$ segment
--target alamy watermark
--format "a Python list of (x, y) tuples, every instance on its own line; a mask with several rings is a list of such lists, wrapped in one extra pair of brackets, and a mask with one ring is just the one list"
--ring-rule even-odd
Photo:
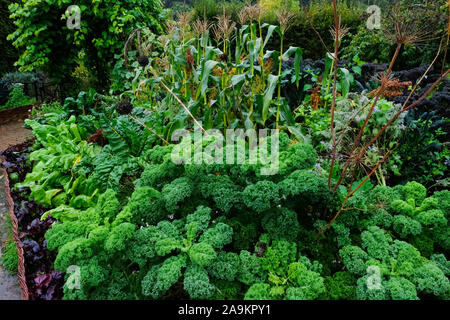
[(179, 143), (175, 145), (171, 153), (171, 158), (174, 163), (179, 164), (239, 164), (260, 165), (260, 175), (273, 175), (278, 173), (279, 165), (279, 130), (271, 129), (262, 129), (258, 130), (250, 129), (227, 129), (224, 136), (222, 132), (216, 129), (212, 129), (204, 131), (197, 128), (193, 133), (185, 129), (176, 130), (173, 134), (171, 140)]
[(381, 272), (380, 267), (375, 265), (372, 265), (367, 268), (367, 273), (371, 275), (366, 279), (367, 288), (370, 290), (380, 290), (381, 288)]
[(69, 16), (67, 20), (66, 25), (69, 30), (77, 29), (81, 29), (81, 10), (79, 6), (77, 5), (70, 5), (67, 9), (65, 14)]
[[(65, 14), (68, 18), (66, 24), (67, 28), (70, 30), (76, 29), (79, 30), (81, 29), (81, 8), (77, 5), (70, 5), (66, 10)], [(366, 9), (366, 13), (370, 14), (366, 22), (366, 25), (369, 30), (381, 29), (381, 10), (379, 6), (375, 5), (371, 5)]]
[(367, 8), (366, 13), (370, 14), (369, 18), (367, 20), (366, 25), (369, 30), (380, 29), (381, 29), (381, 8), (375, 5), (372, 5)]
[(70, 275), (69, 276), (66, 281), (66, 285), (69, 290), (75, 289), (77, 290), (81, 289), (81, 270), (79, 266), (75, 265), (72, 265), (67, 268), (66, 273)]

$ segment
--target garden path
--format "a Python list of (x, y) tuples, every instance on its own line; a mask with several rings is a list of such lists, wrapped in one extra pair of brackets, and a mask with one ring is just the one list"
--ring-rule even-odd
[(5, 150), (9, 145), (13, 145), (18, 144), (25, 141), (27, 136), (31, 134), (31, 131), (22, 127), (24, 122), (21, 120), (15, 120), (4, 124), (0, 124), (0, 151)]
[[(23, 128), (24, 119), (28, 113), (18, 110), (13, 113), (9, 112), (9, 110), (3, 110), (0, 114), (0, 151), (5, 150), (8, 146), (17, 144), (26, 141), (27, 136), (31, 134), (31, 131)], [(0, 264), (0, 300), (21, 300), (21, 290), (16, 276), (11, 276)], [(1, 247), (8, 236), (10, 231), (7, 222), (7, 218), (9, 214), (9, 208), (5, 197), (4, 178), (2, 173), (0, 171), (0, 262), (1, 260)]]
[[(19, 286), (18, 279), (16, 276), (10, 276), (6, 270), (0, 265), (0, 300), (21, 300), (21, 290)], [(9, 208), (5, 196), (4, 179), (3, 175), (0, 171), (0, 243), (3, 245), (10, 231), (7, 222), (7, 218), (9, 214)], [(0, 247), (0, 261), (1, 259), (1, 245)]]
[(27, 118), (29, 114), (30, 106), (20, 107), (20, 108), (4, 110), (0, 110), (0, 151), (5, 150), (9, 145), (13, 145), (26, 141), (27, 136), (31, 134), (31, 130), (28, 130), (22, 127), (25, 119)]

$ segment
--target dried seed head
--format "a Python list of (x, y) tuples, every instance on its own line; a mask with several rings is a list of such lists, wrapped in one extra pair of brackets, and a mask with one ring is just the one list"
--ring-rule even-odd
[(123, 52), (124, 54), (125, 66), (128, 62), (128, 54), (129, 46), (130, 46), (132, 42), (130, 41), (134, 38), (132, 37), (138, 36), (138, 48), (139, 52), (141, 51), (140, 36), (140, 28), (136, 28), (138, 29), (135, 29), (130, 33), (126, 42), (125, 43)]
[(196, 65), (194, 57), (190, 49), (188, 48), (186, 51), (186, 56), (185, 54), (187, 64), (186, 67), (186, 72), (190, 75), (193, 69)]
[(216, 17), (218, 21), (213, 30), (215, 35), (218, 40), (228, 40), (231, 38), (232, 34), (233, 33), (236, 26), (236, 22), (232, 22), (229, 15), (224, 10), (222, 15), (217, 17)]
[(423, 20), (423, 14), (418, 14), (412, 15), (399, 7), (398, 5), (394, 5), (390, 11), (386, 20), (387, 21), (386, 26), (383, 30), (387, 38), (388, 38), (395, 43), (404, 45), (405, 44), (417, 45), (427, 41), (433, 36), (427, 29), (429, 25), (423, 25), (422, 18)]
[(186, 52), (186, 59), (189, 66), (191, 66), (195, 65), (194, 57), (190, 49), (187, 49)]
[(213, 69), (213, 72), (214, 76), (219, 77), (221, 77), (223, 75), (223, 71), (222, 69), (217, 67), (216, 65)]
[(242, 25), (246, 25), (249, 20), (249, 16), (247, 14), (245, 10), (245, 8), (239, 12), (238, 15), (238, 19), (240, 24)]
[(286, 7), (282, 7), (276, 14), (278, 18), (280, 26), (281, 31), (283, 34), (287, 32), (289, 28), (293, 25), (296, 15), (293, 13), (287, 10)]
[(194, 32), (197, 36), (199, 36), (203, 34), (211, 27), (211, 23), (210, 23), (205, 19), (202, 20), (198, 19), (193, 23), (192, 27)]
[(149, 60), (147, 56), (142, 54), (138, 57), (138, 63), (143, 67), (147, 66), (149, 64)]
[(123, 98), (116, 106), (116, 110), (119, 114), (124, 115), (130, 114), (133, 108), (133, 106), (128, 98)]
[(108, 142), (108, 141), (103, 135), (103, 131), (102, 129), (98, 129), (95, 133), (88, 138), (87, 142), (89, 143), (93, 143), (97, 144), (101, 146), (105, 146)]
[(262, 242), (258, 242), (257, 245), (257, 251), (256, 255), (259, 257), (263, 256), (267, 249), (267, 245), (266, 244)]
[(177, 25), (173, 23), (170, 24), (169, 23), (166, 29), (166, 34), (160, 37), (161, 41), (163, 41), (163, 45), (165, 45), (168, 41), (170, 37), (171, 39), (176, 32), (177, 30)]
[(192, 11), (187, 11), (180, 14), (179, 14), (177, 23), (178, 27), (182, 30), (184, 30), (189, 26), (194, 14)]
[(257, 21), (260, 19), (261, 13), (261, 8), (258, 4), (252, 5), (248, 4), (239, 12), (238, 17), (239, 21), (241, 25), (245, 25), (248, 22), (253, 23), (251, 22)]
[(338, 32), (336, 30), (336, 26), (332, 26), (334, 27), (330, 28), (330, 32), (335, 42), (336, 40), (336, 34), (338, 33), (338, 40), (339, 42), (342, 41), (342, 40), (348, 32), (349, 30), (350, 29), (344, 26), (341, 26), (341, 20), (339, 16), (338, 25)]

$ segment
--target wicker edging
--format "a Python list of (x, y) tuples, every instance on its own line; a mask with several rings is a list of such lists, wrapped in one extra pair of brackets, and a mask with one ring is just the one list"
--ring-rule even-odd
[[(9, 207), (9, 211), (11, 219), (13, 230), (13, 238), (15, 242), (17, 250), (18, 258), (18, 272), (17, 274), (22, 293), (22, 300), (29, 300), (29, 296), (25, 273), (25, 261), (24, 257), (23, 248), (19, 246), (21, 242), (19, 237), (18, 226), (18, 222), (14, 212), (14, 202), (10, 194), (9, 179), (6, 169), (2, 167), (3, 174), (5, 179), (5, 194)], [(0, 156), (1, 163), (3, 163), (5, 160), (4, 156)]]

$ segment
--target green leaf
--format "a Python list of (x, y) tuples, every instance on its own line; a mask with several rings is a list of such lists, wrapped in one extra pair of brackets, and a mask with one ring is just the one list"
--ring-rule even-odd
[(262, 114), (263, 124), (267, 120), (269, 107), (273, 97), (273, 94), (278, 82), (279, 76), (275, 76), (271, 74), (270, 74), (268, 78), (268, 86), (265, 93), (263, 101), (263, 105)]
[(160, 256), (164, 256), (168, 254), (174, 250), (182, 248), (181, 247), (181, 242), (173, 238), (164, 238), (166, 239), (159, 240), (155, 245), (155, 249), (156, 253)]
[(295, 126), (295, 120), (293, 116), (293, 114), (290, 108), (290, 107), (285, 99), (283, 99), (280, 106), (280, 118), (285, 121), (287, 125)]
[(328, 80), (329, 74), (330, 76), (331, 69), (333, 62), (333, 56), (329, 53), (327, 53), (325, 60), (325, 67), (323, 75), (322, 86), (325, 86)]
[(194, 240), (196, 239), (199, 227), (198, 224), (198, 222), (194, 221), (192, 222), (190, 222), (187, 226), (187, 232), (186, 232), (188, 244), (191, 245)]
[(160, 297), (169, 290), (172, 285), (177, 282), (182, 275), (182, 268), (186, 267), (186, 256), (183, 254), (171, 257), (167, 259), (160, 265), (155, 265), (151, 267), (147, 274), (142, 281), (142, 293), (147, 296), (151, 296), (152, 298), (156, 299)]
[(264, 41), (263, 48), (265, 47), (272, 35), (275, 30), (281, 37), (281, 30), (279, 26), (273, 25), (263, 24), (262, 27), (263, 28), (267, 26), (269, 26), (268, 28), (266, 37)]
[(212, 264), (212, 262), (216, 259), (217, 255), (215, 251), (212, 246), (206, 243), (197, 243), (192, 246), (189, 251), (189, 256), (191, 260), (199, 265), (204, 267)]
[(300, 73), (300, 68), (302, 57), (302, 51), (299, 47), (295, 55), (294, 65), (295, 75), (296, 85), (297, 89), (299, 87)]
[(302, 52), (301, 48), (290, 46), (283, 54), (282, 58), (284, 59), (288, 59), (291, 55), (295, 53), (297, 55), (299, 54), (301, 57)]
[(211, 60), (209, 60), (205, 62), (204, 67), (202, 71), (202, 79), (200, 85), (200, 92), (197, 93), (197, 99), (200, 94), (203, 95), (206, 91), (208, 88), (208, 80), (212, 70), (219, 62), (217, 61)]
[(361, 76), (362, 69), (360, 68), (362, 67), (357, 66), (353, 66), (352, 69), (353, 72)]
[(43, 200), (43, 202), (49, 206), (53, 205), (52, 204), (52, 198), (58, 194), (58, 193), (62, 191), (62, 189), (53, 189), (45, 191), (45, 196)]
[(231, 84), (232, 86), (236, 86), (245, 80), (245, 74), (242, 74), (238, 75), (234, 75), (231, 80)]
[(295, 135), (298, 140), (304, 143), (308, 143), (307, 144), (311, 143), (311, 141), (310, 137), (307, 136), (302, 133), (300, 128), (299, 127), (291, 126), (287, 126), (288, 130), (294, 135)]
[(184, 276), (184, 281), (183, 286), (185, 290), (189, 295), (191, 299), (211, 299), (213, 295), (218, 289), (211, 283), (206, 270), (200, 266), (194, 264), (190, 264), (186, 269)]
[(62, 222), (73, 221), (78, 220), (80, 215), (80, 211), (69, 206), (63, 205), (60, 206), (54, 209), (47, 211), (41, 216), (41, 220), (45, 220), (50, 214), (53, 218), (60, 220)]
[(340, 83), (341, 87), (341, 92), (343, 97), (345, 97), (348, 93), (350, 90), (351, 83), (352, 77), (350, 73), (347, 69), (343, 68), (341, 68), (340, 67), (339, 72), (341, 75)]

